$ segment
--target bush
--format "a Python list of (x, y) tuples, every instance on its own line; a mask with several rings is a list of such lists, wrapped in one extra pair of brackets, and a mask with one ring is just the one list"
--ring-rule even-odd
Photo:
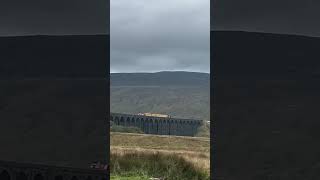
[(203, 122), (201, 126), (198, 128), (196, 136), (199, 137), (210, 137), (210, 125), (208, 123), (204, 122)]

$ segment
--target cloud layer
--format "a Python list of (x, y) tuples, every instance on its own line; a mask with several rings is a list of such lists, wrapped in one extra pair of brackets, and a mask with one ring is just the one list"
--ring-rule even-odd
[(212, 29), (221, 30), (241, 30), (257, 32), (279, 33), (290, 34), (297, 34), (311, 36), (320, 36), (320, 25), (319, 21), (320, 11), (320, 1), (314, 0), (216, 0), (211, 2), (212, 8), (212, 16), (211, 20), (212, 24)]
[(209, 72), (210, 57), (210, 41), (209, 37), (210, 21), (210, 0), (138, 0), (134, 1), (130, 0), (111, 0), (111, 7), (110, 29), (111, 39), (111, 72), (152, 72), (168, 70), (179, 70), (194, 71)]
[(48, 35), (75, 34), (104, 34), (109, 33), (109, 0), (30, 0), (0, 0), (0, 36), (31, 35), (44, 34)]

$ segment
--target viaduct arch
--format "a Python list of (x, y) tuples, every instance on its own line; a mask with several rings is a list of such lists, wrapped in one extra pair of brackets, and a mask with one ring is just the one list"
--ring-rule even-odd
[(111, 113), (110, 120), (116, 125), (124, 126), (129, 127), (137, 127), (141, 129), (144, 133), (149, 134), (167, 135), (188, 136), (193, 136), (197, 133), (197, 129), (201, 126), (203, 120), (184, 119), (155, 117), (139, 115), (135, 115), (116, 113)]

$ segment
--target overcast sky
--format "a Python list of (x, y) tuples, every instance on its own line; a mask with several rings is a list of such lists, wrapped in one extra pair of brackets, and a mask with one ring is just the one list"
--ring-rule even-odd
[(110, 19), (111, 49), (111, 72), (136, 72), (181, 71), (209, 72), (210, 56), (210, 41), (209, 37), (210, 23), (210, 0), (111, 0), (110, 5), (111, 15)]
[(211, 18), (212, 24), (212, 29), (219, 30), (240, 30), (258, 32), (260, 32), (290, 34), (313, 36), (320, 36), (320, 25), (319, 21), (320, 13), (320, 0), (214, 0), (211, 5), (213, 6), (212, 14), (214, 18)]
[[(210, 0), (110, 0), (111, 6), (111, 72), (150, 72), (166, 70), (181, 70), (209, 72), (209, 42)], [(108, 0), (0, 0), (0, 36), (28, 35), (45, 34), (51, 35), (74, 34), (108, 34), (109, 13)], [(267, 32), (291, 34), (297, 34), (320, 37), (320, 0), (216, 0), (210, 2), (213, 6), (211, 21), (215, 30), (242, 30), (258, 32)]]
[(109, 5), (108, 0), (0, 0), (0, 36), (10, 36), (33, 35), (62, 35), (69, 34), (73, 35), (80, 34), (90, 35), (93, 34), (108, 34), (109, 25)]

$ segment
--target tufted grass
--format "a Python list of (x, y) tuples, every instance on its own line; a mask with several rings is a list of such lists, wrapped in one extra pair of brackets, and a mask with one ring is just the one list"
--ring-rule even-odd
[(208, 174), (209, 176), (210, 162), (209, 163), (210, 156), (209, 151), (210, 143), (208, 138), (179, 137), (175, 136), (168, 136), (148, 135), (124, 133), (111, 133), (111, 149), (110, 158), (111, 162), (110, 167), (112, 178), (121, 180), (130, 179), (143, 179), (158, 178), (167, 180), (172, 179), (204, 180), (209, 179)]

